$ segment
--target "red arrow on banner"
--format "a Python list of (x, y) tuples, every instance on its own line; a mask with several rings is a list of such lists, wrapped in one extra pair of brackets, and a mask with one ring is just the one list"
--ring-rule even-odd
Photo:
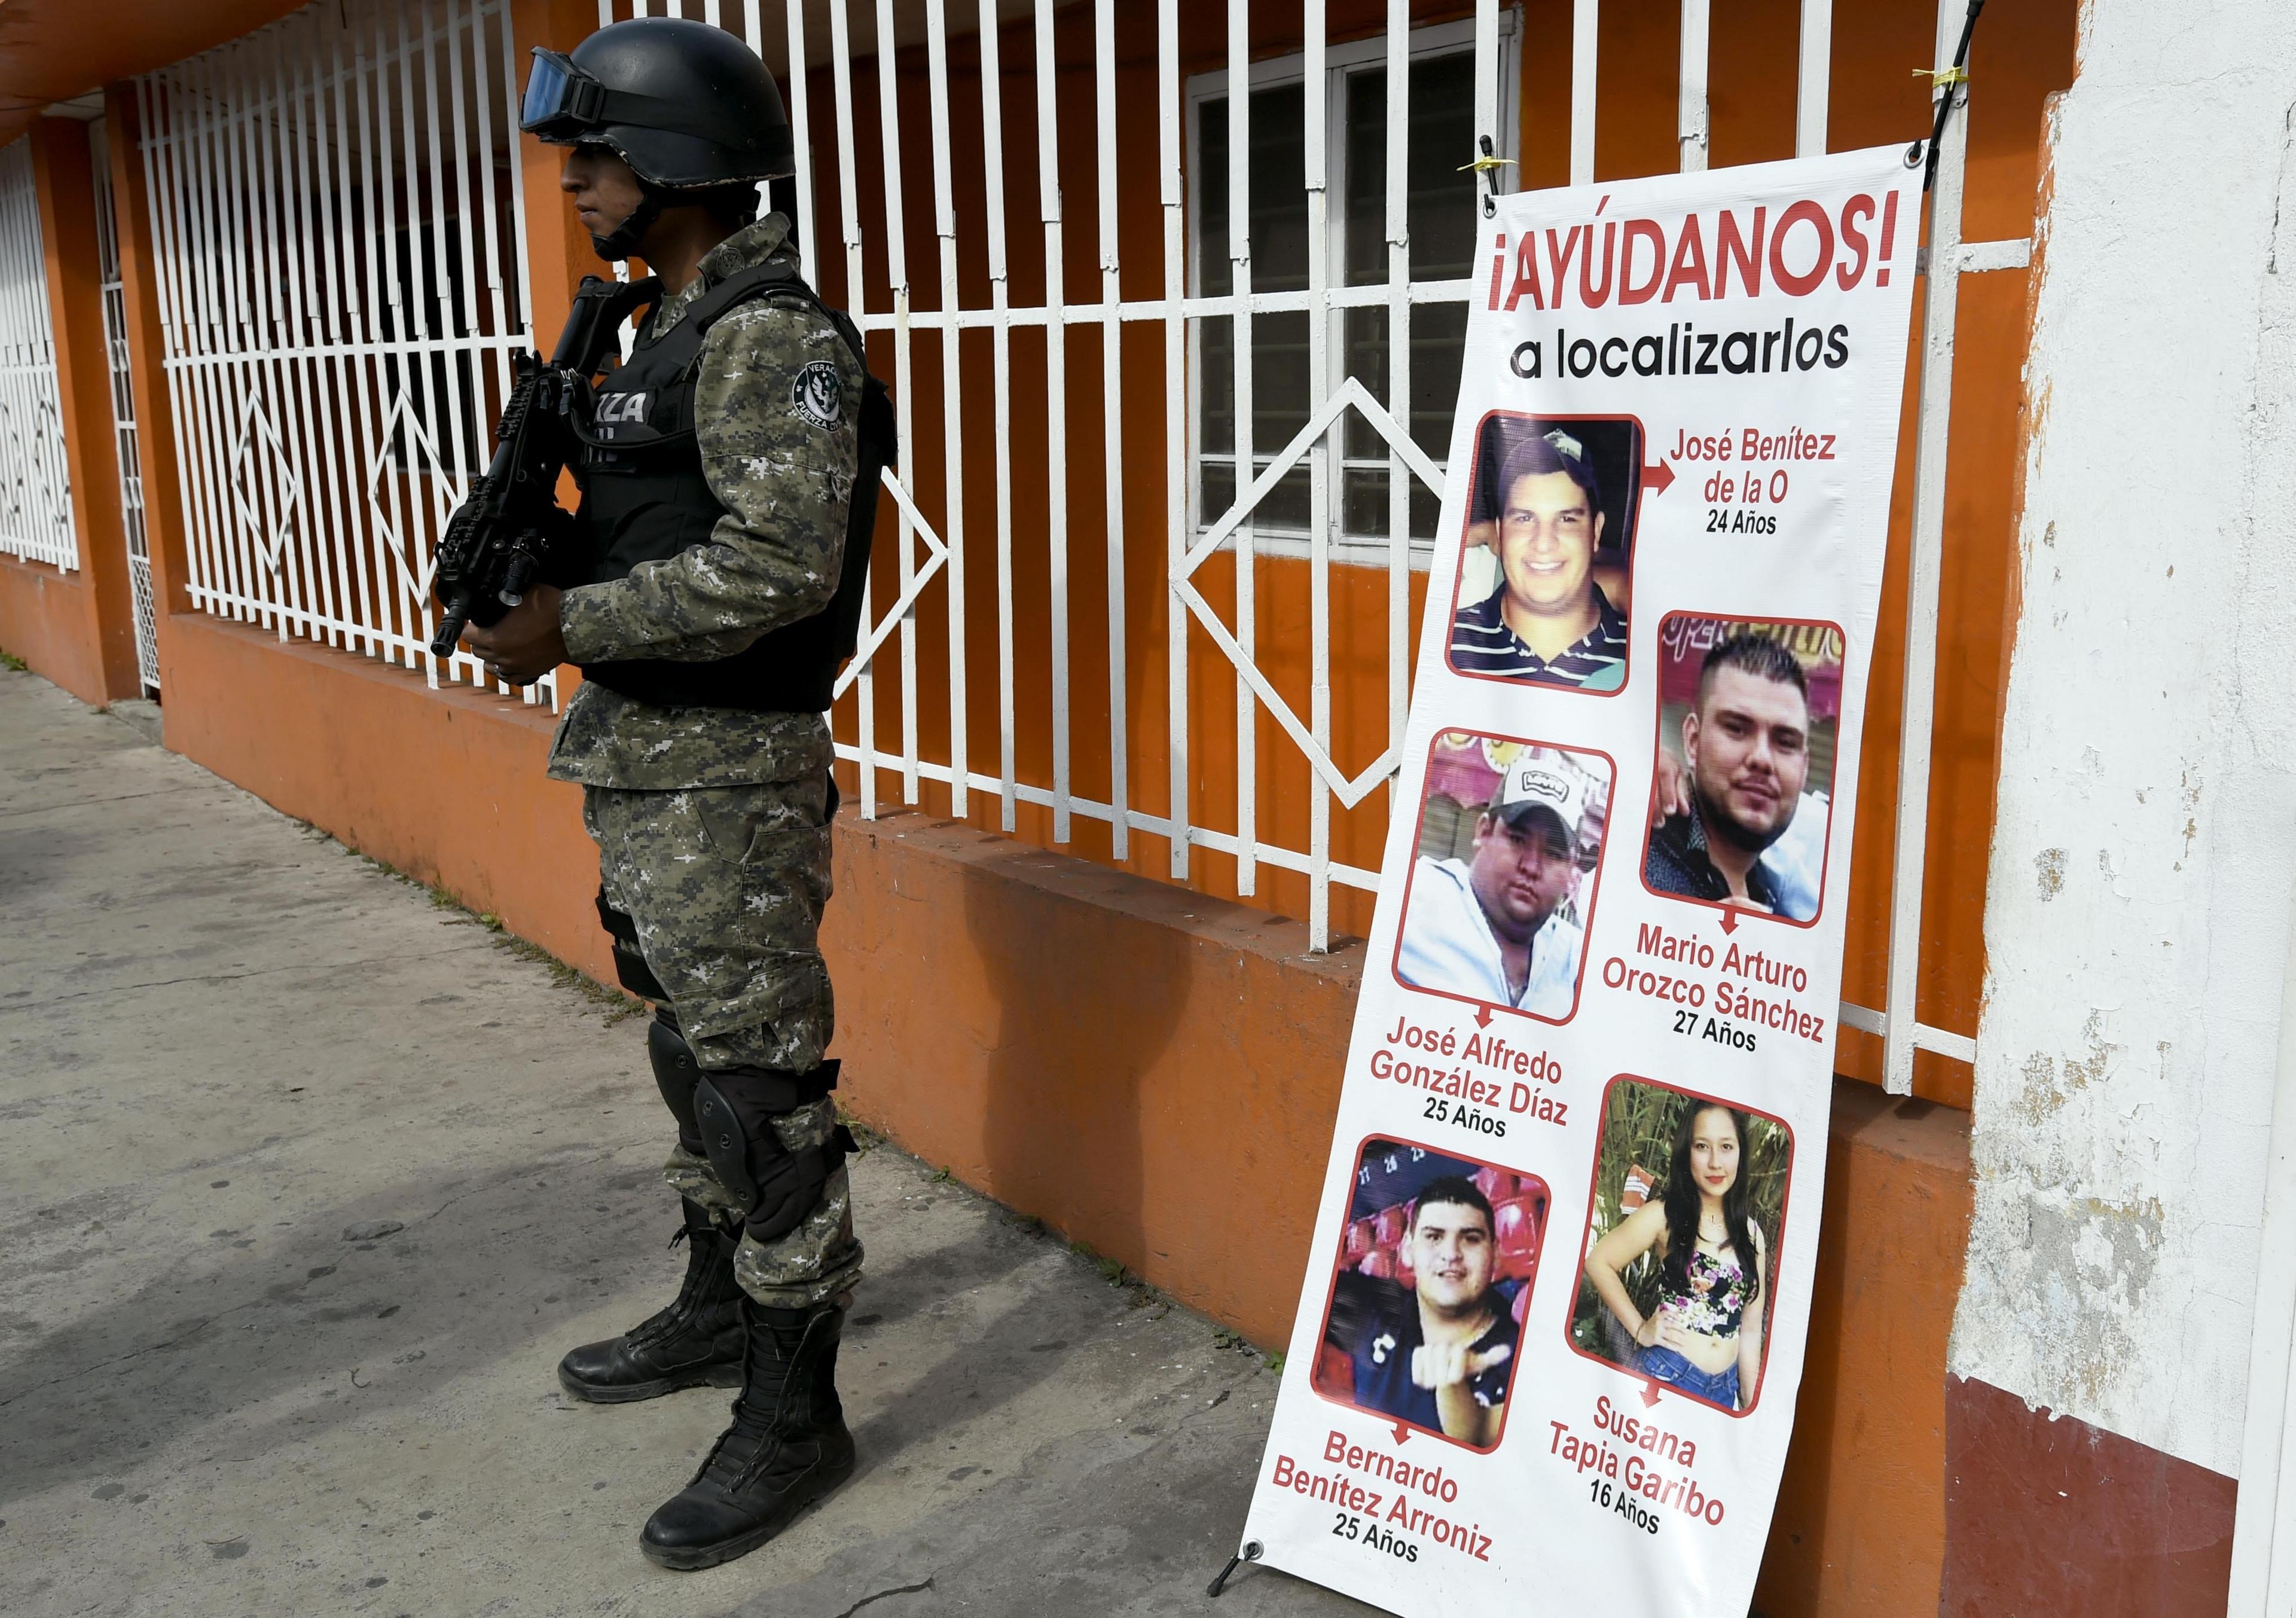
[(1475, 1019), (1479, 1026), (1488, 1028), (1492, 1019), (1492, 1012), (1488, 1005), (1479, 1006)]
[(1396, 1443), (1399, 1446), (1406, 1442), (1410, 1434), (1410, 1430), (1406, 1425), (1398, 1420), (1395, 1423), (1392, 1430)]
[(1647, 1379), (1645, 1391), (1641, 1394), (1641, 1401), (1647, 1407), (1654, 1407), (1660, 1400), (1660, 1384), (1654, 1377)]
[(1725, 904), (1721, 920), (1719, 924), (1726, 934), (1734, 934), (1738, 924), (1734, 909)]
[(1666, 491), (1676, 479), (1669, 464), (1662, 460), (1655, 465), (1645, 465), (1642, 470), (1642, 488), (1654, 494), (1660, 494)]

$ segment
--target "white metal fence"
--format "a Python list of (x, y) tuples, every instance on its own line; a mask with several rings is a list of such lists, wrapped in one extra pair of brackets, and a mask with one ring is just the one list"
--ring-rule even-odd
[[(436, 538), (483, 461), (516, 349), (529, 346), (525, 238), (515, 122), (520, 78), (505, 0), (332, 0), (141, 80), (138, 102), (193, 604), (212, 612), (439, 673), (426, 647), (435, 624), (430, 587)], [(456, 655), (449, 678), (483, 678), (475, 661)]]
[[(1327, 945), (1332, 884), (1372, 890), (1378, 874), (1333, 857), (1332, 820), (1390, 782), (1406, 716), (1414, 482), (1439, 496), (1454, 357), (1432, 409), (1414, 390), (1414, 365), (1445, 371), (1441, 319), (1464, 315), (1466, 266), (1444, 263), (1443, 228), (1471, 215), (1472, 172), (1446, 193), (1437, 177), (1462, 164), (1513, 157), (1512, 12), (1480, 0), (1469, 24), (1414, 30), (1406, 0), (1390, 0), (1382, 40), (1331, 45), (1323, 0), (1301, 0), (1297, 55), (1254, 59), (1249, 0), (1227, 0), (1223, 67), (1184, 78), (1179, 0), (1159, 0), (1155, 12), (1155, 168), (1163, 224), (1153, 297), (1127, 296), (1119, 190), (1119, 142), (1141, 138), (1121, 96), (1115, 0), (1091, 0), (1092, 78), (1054, 70), (1066, 6), (924, 4), (921, 30), (909, 7), (874, 0), (865, 66), (849, 0), (825, 0), (830, 107), (816, 107), (806, 68), (821, 66), (820, 6), (788, 5), (779, 37), (719, 0), (602, 0), (599, 19), (670, 12), (733, 28), (787, 70), (799, 151), (825, 155), (840, 208), (833, 226), (813, 219), (816, 175), (799, 176), (800, 237), (817, 266), (831, 238), (842, 251), (848, 305), (865, 331), (890, 333), (908, 478), (919, 478), (912, 423), (919, 344), (937, 346), (943, 420), (985, 419), (994, 436), (995, 522), (985, 588), (968, 581), (964, 431), (941, 433), (938, 525), (899, 489), (898, 599), (873, 622), (840, 689), (857, 687), (839, 751), (860, 767), (864, 814), (888, 782), (906, 803), (939, 782), (960, 817), (975, 793), (996, 796), (1008, 830), (1019, 802), (1049, 808), (1053, 840), (1066, 842), (1078, 817), (1106, 823), (1119, 860), (1136, 834), (1164, 839), (1173, 876), (1188, 880), (1194, 849), (1233, 856), (1237, 890), (1251, 894), (1262, 865), (1304, 874), (1313, 946)], [(1972, 1060), (1973, 1041), (1915, 1020), (1956, 291), (1960, 273), (2022, 266), (2029, 243), (1960, 242), (1965, 118), (1955, 118), (1940, 150), (1930, 249), (1926, 293), (1888, 1010), (1844, 1006), (1844, 1021), (1884, 1037), (1887, 1088), (1909, 1091), (1915, 1047)], [(1382, 569), (1386, 752), (1357, 768), (1333, 758), (1335, 571)], [(1127, 536), (1124, 326), (1160, 332), (1162, 473), (1163, 531)], [(1206, 716), (1190, 702), (1191, 635), (1203, 635), (1234, 669), (1233, 801), (1207, 802), (1192, 768)], [(1064, 285), (1061, 144), (1064, 99), (1090, 96), (1097, 285)], [(1307, 560), (1305, 704), (1262, 666), (1259, 561), (1270, 553)], [(1042, 295), (1019, 299), (1007, 236), (1006, 95), (1032, 95)], [(1034, 571), (1044, 590), (1049, 768), (1024, 776), (1014, 579)], [(1681, 0), (1677, 140), (1683, 169), (1708, 167), (1710, 0)], [(1799, 155), (1826, 150), (1833, 0), (1803, 0), (1793, 60)], [(1097, 341), (1100, 431), (1099, 510), (1071, 499), (1070, 333)], [(1600, 0), (1575, 0), (1570, 81), (1571, 181), (1595, 178)], [(1105, 649), (1106, 792), (1082, 791), (1072, 771), (1077, 647)], [(1166, 643), (1159, 655), (1129, 646), (1125, 554), (1144, 540), (1164, 550)], [(986, 611), (997, 618), (995, 767), (976, 763), (965, 622)], [(1168, 686), (1164, 783), (1136, 783), (1129, 692), (1147, 669)], [(1258, 798), (1270, 750), (1308, 763), (1305, 839), (1271, 841)], [(1042, 333), (1044, 443), (1016, 446), (1014, 337)], [(1071, 600), (1070, 534), (1078, 516), (1093, 517), (1106, 547), (1104, 601)], [(930, 185), (936, 241), (919, 268), (938, 283), (917, 307), (903, 197), (909, 185)], [(897, 53), (873, 47), (889, 37), (925, 56), (927, 130), (916, 141)], [(918, 612), (937, 574), (946, 668), (925, 671)], [(951, 33), (972, 33), (978, 109), (952, 93)], [(986, 242), (986, 300), (961, 297), (960, 244)], [(960, 198), (950, 154), (977, 133), (985, 184)], [(1223, 553), (1234, 570), (1232, 617), (1214, 608), (1199, 577)], [(1042, 532), (1023, 534), (1013, 518), (1016, 486), (1042, 480)], [(1950, 62), (1967, 0), (1939, 0), (1937, 62)], [(1464, 67), (1422, 118), (1424, 69), (1449, 54)], [(988, 333), (988, 382), (957, 354), (965, 331)], [(878, 678), (898, 680), (893, 736), (879, 735)], [(1358, 116), (1354, 72), (1376, 73), (1377, 114)], [(873, 74), (876, 129), (862, 130), (855, 87)], [(1030, 23), (1021, 61), (1006, 53), (1008, 12)], [(920, 745), (929, 707), (947, 743), (934, 757)], [(860, 199), (873, 192), (882, 217), (865, 222)]]
[(0, 149), (0, 552), (70, 570), (78, 567), (34, 165), (28, 137)]
[[(1465, 23), (1414, 29), (1406, 0), (1388, 0), (1382, 37), (1331, 45), (1323, 0), (1301, 0), (1297, 52), (1256, 56), (1247, 0), (1227, 0), (1217, 56), (1182, 66), (1183, 9), (1030, 0), (802, 0), (768, 18), (752, 0), (604, 0), (598, 17), (676, 12), (734, 30), (784, 75), (799, 150), (814, 155), (787, 194), (808, 263), (841, 267), (846, 302), (890, 357), (903, 436), (890, 604), (879, 595), (840, 689), (840, 754), (860, 767), (862, 813), (938, 789), (959, 817), (993, 798), (1008, 830), (1023, 805), (1046, 811), (1054, 842), (1096, 821), (1120, 861), (1138, 835), (1162, 840), (1173, 877), (1204, 882), (1199, 855), (1226, 856), (1245, 895), (1269, 868), (1301, 876), (1314, 946), (1328, 944), (1333, 886), (1372, 891), (1378, 873), (1335, 853), (1334, 817), (1381, 811), (1407, 715), (1411, 574), (1431, 522), (1465, 304), (1477, 160), (1512, 159), (1516, 12), (1482, 0)], [(431, 545), (473, 469), (527, 319), (514, 104), (523, 70), (501, 0), (339, 0), (144, 80), (141, 105), (197, 605), (425, 668)], [(1885, 1036), (1889, 1087), (1906, 1089), (1916, 1046), (1969, 1060), (1972, 1041), (1914, 1019), (1955, 292), (1960, 273), (2024, 264), (2026, 242), (1960, 243), (1964, 124), (1954, 120), (1938, 166), (1928, 284), (1888, 1013), (1844, 1006), (1844, 1021)], [(1684, 168), (1706, 167), (1710, 0), (1683, 0), (1677, 137)], [(1832, 0), (1803, 0), (1794, 61), (1800, 152), (1824, 150)], [(1570, 104), (1571, 179), (1594, 178), (1601, 0), (1575, 0)], [(1095, 281), (1067, 284), (1063, 176), (1088, 176)], [(1128, 442), (1161, 439), (1157, 527), (1128, 522)], [(995, 701), (974, 712), (970, 625), (993, 617)], [(918, 378), (937, 374), (940, 418), (972, 428), (917, 438)], [(932, 239), (913, 283), (907, 195), (930, 194)], [(1132, 176), (1154, 175), (1154, 229), (1123, 224)], [(1142, 601), (1125, 564), (1144, 549), (1160, 557), (1155, 600)], [(1939, 61), (1949, 57), (1966, 0), (1939, 0)], [(1340, 702), (1354, 703), (1358, 759), (1334, 757)], [(1144, 735), (1133, 697), (1160, 684), (1164, 718)], [(994, 486), (967, 534), (966, 473)], [(1190, 689), (1225, 663), (1234, 692)], [(1212, 757), (1228, 760), (1233, 785), (1208, 791)], [(1091, 73), (1054, 70), (1063, 41)], [(1089, 128), (1089, 163), (1060, 151)], [(1078, 739), (1098, 762), (1079, 780)]]
[(140, 682), (148, 695), (160, 688), (152, 566), (128, 343), (126, 301), (110, 160), (109, 131), (103, 119), (90, 124), (101, 294), (120, 502), (135, 624)]

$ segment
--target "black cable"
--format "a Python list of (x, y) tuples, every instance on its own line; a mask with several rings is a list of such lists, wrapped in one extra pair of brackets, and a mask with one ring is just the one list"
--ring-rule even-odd
[(1954, 103), (1956, 86), (1966, 80), (1965, 67), (1975, 26), (1986, 0), (1971, 0), (1957, 48), (1949, 70), (1952, 76), (1945, 86), (1945, 94), (1939, 98), (1926, 162), (1923, 189), (1925, 194), (1932, 186), (1936, 177), (1939, 147)]

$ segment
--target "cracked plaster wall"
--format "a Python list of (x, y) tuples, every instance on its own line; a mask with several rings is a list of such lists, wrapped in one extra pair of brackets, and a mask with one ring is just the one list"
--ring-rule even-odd
[(2021, 594), (2006, 705), (1986, 922), (1988, 973), (1974, 1093), (1975, 1220), (1951, 1354), (1954, 1370), (2223, 1474), (2237, 1472), (2284, 965), (2296, 878), (2296, 8), (2284, 0), (2226, 0), (2164, 8), (2148, 0), (2087, 0), (2079, 77), (2051, 113), (2049, 180), (2027, 379), (2031, 420), (2021, 540)]

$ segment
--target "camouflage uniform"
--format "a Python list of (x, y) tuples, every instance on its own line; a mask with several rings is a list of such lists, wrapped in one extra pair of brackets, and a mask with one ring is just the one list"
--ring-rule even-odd
[[(585, 823), (601, 848), (601, 883), (608, 902), (634, 919), (646, 965), (666, 990), (697, 1064), (705, 1072), (744, 1065), (800, 1072), (820, 1066), (833, 1030), (833, 999), (816, 932), (831, 890), (832, 742), (821, 714), (649, 704), (596, 683), (584, 683), (569, 701), (552, 748), (550, 775), (585, 784)], [(808, 304), (767, 295), (732, 309), (709, 327), (696, 374), (695, 423), (705, 476), (725, 511), (706, 543), (633, 570), (627, 578), (566, 591), (560, 622), (571, 661), (590, 663), (635, 658), (705, 661), (733, 655), (768, 631), (821, 612), (837, 587), (856, 464), (863, 372), (840, 337)], [(743, 1289), (767, 1307), (800, 1310), (839, 1295), (860, 1278), (863, 1249), (853, 1235), (848, 1174), (839, 1167), (809, 1218), (770, 1244), (745, 1235), (734, 1263)], [(658, 308), (650, 334), (660, 339), (709, 286), (746, 267), (795, 257), (785, 217), (773, 213), (729, 237), (702, 258), (697, 280)], [(668, 1183), (729, 1226), (741, 1211), (705, 1160), (678, 1148), (664, 1169)], [(776, 1120), (776, 1132), (791, 1150), (821, 1146), (835, 1125), (834, 1103), (823, 1098)], [(791, 379), (816, 361), (832, 364), (843, 385), (839, 411), (800, 410)]]

